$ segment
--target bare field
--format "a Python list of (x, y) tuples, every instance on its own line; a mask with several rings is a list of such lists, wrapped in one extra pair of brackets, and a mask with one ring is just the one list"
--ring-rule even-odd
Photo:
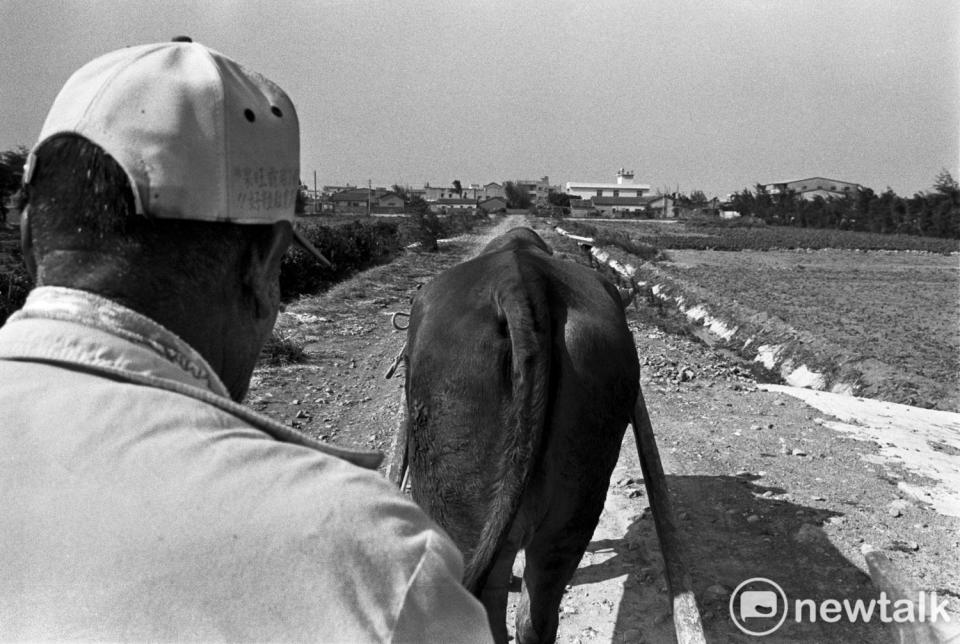
[(952, 384), (955, 391), (960, 385), (960, 269), (957, 257), (927, 254), (827, 250), (807, 252), (776, 251), (738, 252), (671, 250), (672, 262), (662, 266), (711, 291), (747, 307), (779, 317), (797, 329), (808, 331), (866, 358), (874, 358), (920, 376)]
[[(957, 256), (914, 251), (808, 250), (745, 250), (735, 251), (666, 249), (671, 261), (657, 263), (658, 268), (688, 284), (695, 284), (714, 298), (777, 318), (793, 328), (821, 339), (829, 346), (842, 348), (844, 355), (887, 364), (905, 377), (917, 379), (919, 395), (901, 394), (888, 399), (897, 402), (953, 409), (960, 387), (960, 260)], [(599, 225), (634, 236), (647, 227), (613, 222)], [(682, 235), (684, 226), (674, 224), (671, 229)], [(821, 356), (826, 363), (837, 356)], [(933, 389), (921, 383), (937, 383)]]

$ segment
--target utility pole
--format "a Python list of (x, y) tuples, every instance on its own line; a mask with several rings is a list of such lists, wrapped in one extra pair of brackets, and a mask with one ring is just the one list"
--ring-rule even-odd
[(367, 206), (367, 216), (369, 217), (371, 214), (371, 203), (372, 183), (371, 179), (368, 179), (368, 183)]

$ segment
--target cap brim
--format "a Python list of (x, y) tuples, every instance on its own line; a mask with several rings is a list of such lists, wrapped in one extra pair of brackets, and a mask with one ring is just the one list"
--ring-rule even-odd
[(332, 263), (314, 246), (303, 236), (303, 234), (294, 227), (293, 230), (293, 240), (303, 249), (313, 256), (327, 268), (332, 268)]

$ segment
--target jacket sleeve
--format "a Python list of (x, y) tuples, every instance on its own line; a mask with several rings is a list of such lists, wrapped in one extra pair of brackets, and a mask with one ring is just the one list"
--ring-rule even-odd
[(482, 605), (461, 583), (462, 561), (459, 553), (450, 542), (431, 530), (422, 556), (409, 581), (404, 598), (398, 613), (392, 641), (396, 643), (436, 643), (492, 644), (493, 640), (485, 610)]

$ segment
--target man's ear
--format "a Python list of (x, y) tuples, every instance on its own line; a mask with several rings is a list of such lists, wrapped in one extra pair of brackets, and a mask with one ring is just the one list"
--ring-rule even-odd
[(28, 205), (21, 210), (20, 219), (20, 233), (21, 249), (25, 266), (30, 276), (35, 282), (37, 278), (37, 262), (35, 256), (31, 229), (29, 223), (29, 212), (30, 206)]
[(288, 222), (277, 222), (272, 225), (270, 234), (260, 237), (250, 244), (246, 258), (246, 266), (244, 270), (244, 283), (253, 298), (255, 313), (258, 318), (265, 318), (275, 313), (277, 308), (277, 277), (281, 261), (292, 240), (292, 225)]

